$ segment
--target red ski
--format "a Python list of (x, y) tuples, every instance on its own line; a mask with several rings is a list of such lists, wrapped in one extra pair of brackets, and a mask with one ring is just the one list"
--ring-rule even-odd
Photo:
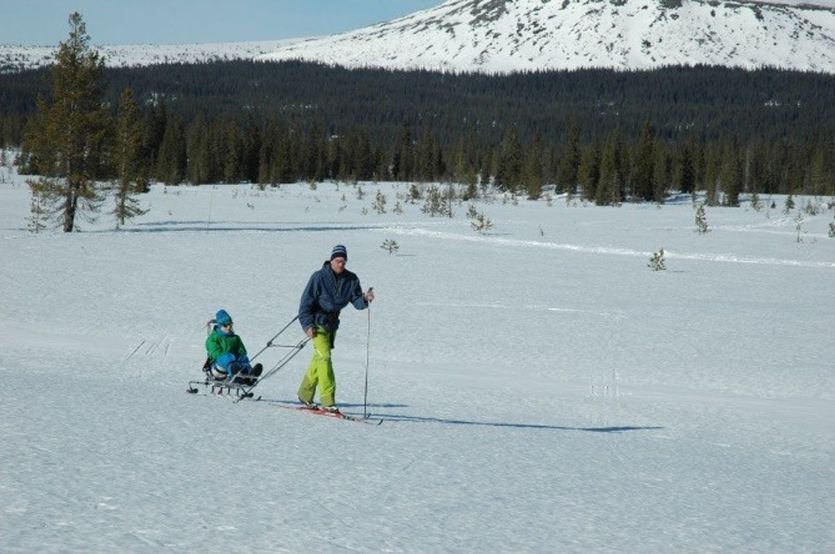
[(312, 414), (335, 419), (339, 419), (372, 425), (380, 425), (383, 420), (379, 418), (367, 418), (346, 414), (340, 411), (332, 411), (326, 410), (318, 406), (311, 407), (303, 405), (287, 405), (275, 404), (282, 408), (303, 411)]

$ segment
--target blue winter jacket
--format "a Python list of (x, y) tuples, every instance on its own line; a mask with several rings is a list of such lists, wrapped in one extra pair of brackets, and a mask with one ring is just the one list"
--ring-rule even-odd
[(304, 330), (314, 326), (321, 326), (333, 333), (339, 326), (339, 313), (348, 303), (352, 303), (356, 309), (367, 309), (368, 304), (363, 297), (363, 293), (359, 279), (356, 275), (347, 269), (337, 276), (330, 267), (330, 262), (326, 261), (321, 269), (312, 274), (302, 295), (299, 308), (299, 322)]

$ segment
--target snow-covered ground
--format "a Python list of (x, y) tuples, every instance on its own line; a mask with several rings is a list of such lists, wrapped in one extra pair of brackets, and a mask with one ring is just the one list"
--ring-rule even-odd
[[(690, 201), (609, 208), (521, 200), (475, 204), (496, 226), (484, 236), (471, 230), (465, 205), (455, 207), (455, 218), (431, 218), (404, 201), (402, 215), (392, 213), (397, 193), (404, 197), (409, 184), (299, 184), (261, 191), (252, 186), (155, 187), (142, 199), (149, 212), (118, 231), (107, 215), (75, 234), (26, 232), (29, 196), (22, 177), (0, 166), (0, 222), (2, 309), (0, 313), (0, 549), (4, 552), (301, 552), (328, 551), (452, 552), (707, 552), (831, 552), (835, 547), (835, 368), (835, 239), (826, 236), (833, 210), (804, 218), (799, 241), (793, 214), (783, 215), (783, 197), (775, 209), (707, 208), (710, 234), (698, 235)], [(230, 311), (251, 353), (257, 351), (295, 314), (302, 287), (338, 242), (348, 247), (349, 267), (378, 294), (369, 315), (346, 307), (336, 346), (337, 401), (347, 413), (362, 414), (366, 351), (369, 344), (369, 410), (385, 421), (376, 428), (278, 408), (292, 401), (310, 354), (309, 349), (256, 389), (264, 398), (258, 403), (185, 394), (187, 380), (200, 377), (206, 322), (220, 306)], [(647, 266), (650, 254), (665, 247), (667, 271), (652, 272)], [(370, 207), (378, 187), (388, 198), (386, 215)], [(269, 368), (283, 352), (271, 349), (260, 357)], [(379, 247), (386, 239), (398, 242), (399, 252), (391, 255)]]

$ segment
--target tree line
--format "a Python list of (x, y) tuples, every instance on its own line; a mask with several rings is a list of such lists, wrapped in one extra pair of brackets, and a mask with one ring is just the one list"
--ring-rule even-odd
[[(69, 41), (61, 44), (55, 67), (0, 77), (0, 145), (20, 145), (23, 170), (47, 176), (80, 174), (73, 169), (81, 163), (86, 178), (132, 182), (141, 189), (154, 179), (168, 183), (279, 183), (322, 179), (493, 182), (499, 187), (537, 198), (545, 183), (604, 205), (626, 201), (662, 201), (670, 191), (706, 190), (709, 202), (735, 205), (741, 192), (835, 195), (835, 76), (770, 69), (755, 71), (714, 67), (675, 68), (638, 72), (595, 70), (530, 73), (505, 76), (440, 74), (424, 71), (351, 70), (301, 62), (261, 63), (242, 61), (107, 69), (91, 48), (80, 16), (74, 14)], [(59, 74), (83, 67), (90, 64), (86, 89), (74, 93), (89, 106), (88, 128), (71, 115), (58, 113), (68, 94)], [(77, 161), (55, 154), (55, 142), (67, 134), (64, 150), (85, 149), (96, 155)], [(73, 43), (76, 58), (59, 55)], [(76, 125), (71, 134), (59, 129), (63, 123)], [(84, 186), (75, 185), (79, 200), (85, 200)]]

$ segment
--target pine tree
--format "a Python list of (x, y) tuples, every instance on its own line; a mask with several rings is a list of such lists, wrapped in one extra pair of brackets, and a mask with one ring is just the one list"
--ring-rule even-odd
[(653, 201), (659, 204), (663, 203), (665, 199), (669, 181), (670, 167), (670, 160), (665, 148), (660, 142), (656, 141), (655, 145), (653, 179)]
[(435, 141), (433, 151), (433, 175), (432, 180), (439, 180), (446, 172), (446, 164), (444, 157), (443, 150), (439, 144)]
[(446, 194), (433, 184), (426, 190), (426, 199), (421, 210), (432, 217), (441, 216), (447, 216), (452, 217), (452, 211), (450, 195)]
[(208, 128), (206, 141), (208, 146), (208, 166), (207, 182), (211, 183), (215, 183), (223, 181), (224, 175), (224, 165), (226, 157), (226, 146), (224, 141), (225, 133), (225, 120), (219, 117), (211, 120)]
[(458, 137), (454, 151), (453, 177), (457, 182), (466, 184), (468, 187), (465, 196), (465, 200), (473, 198), (477, 193), (474, 183), (474, 172), (470, 149), (471, 143), (465, 141), (464, 137)]
[(402, 128), (394, 145), (394, 150), (392, 156), (392, 176), (395, 180), (406, 181), (411, 180), (414, 163), (414, 147), (412, 141), (411, 127), (405, 124)]
[(786, 199), (784, 206), (783, 212), (786, 216), (792, 211), (793, 211), (795, 207), (795, 203), (792, 194), (789, 194)]
[[(326, 155), (325, 157), (326, 148), (323, 139), (324, 133), (320, 128), (315, 128), (311, 132), (307, 133), (303, 142), (302, 149), (303, 156), (301, 162), (303, 166), (301, 169), (302, 175), (308, 180), (314, 182), (319, 182), (324, 179), (326, 171)], [(264, 145), (267, 141), (265, 132), (265, 136)]]
[(708, 206), (716, 206), (718, 203), (718, 190), (720, 158), (718, 147), (712, 145), (706, 150), (705, 157), (705, 166), (704, 175), (706, 195), (705, 201)]
[(328, 160), (327, 155), (328, 149), (327, 140), (324, 133), (317, 134), (313, 133), (311, 141), (311, 151), (310, 155), (314, 162), (313, 175), (317, 181), (324, 180), (328, 174)]
[(666, 270), (665, 261), (665, 252), (662, 247), (658, 252), (653, 253), (648, 264), (647, 265), (654, 271), (659, 271)]
[(166, 127), (157, 157), (157, 177), (168, 185), (177, 185), (183, 181), (186, 173), (186, 144), (182, 120), (178, 117), (168, 117)]
[(463, 200), (470, 200), (475, 199), (478, 195), (478, 182), (477, 165), (474, 141), (472, 133), (465, 139), (460, 136), (455, 151), (453, 177), (455, 181), (466, 185), (466, 189), (463, 195)]
[(385, 250), (391, 255), (395, 253), (399, 250), (399, 246), (397, 242), (391, 239), (387, 239), (383, 241), (380, 247)]
[(729, 206), (739, 206), (739, 196), (742, 189), (744, 176), (742, 159), (741, 159), (738, 145), (734, 142), (727, 145), (724, 153), (721, 173), (720, 177), (725, 198), (725, 204)]
[(751, 206), (754, 210), (759, 212), (762, 208), (762, 203), (759, 195), (755, 189), (751, 195)]
[(387, 213), (386, 212), (387, 197), (381, 192), (383, 191), (378, 190), (375, 195), (375, 199), (372, 203), (372, 207), (376, 213), (381, 214)]
[(374, 176), (375, 165), (374, 160), (374, 153), (367, 133), (362, 131), (353, 139), (354, 149), (354, 163), (355, 165), (354, 172), (358, 180), (371, 180)]
[(114, 189), (115, 208), (112, 212), (116, 217), (119, 225), (124, 225), (126, 220), (147, 212), (140, 208), (134, 194), (147, 191), (148, 181), (142, 155), (145, 132), (139, 109), (134, 99), (131, 89), (124, 89), (120, 100), (115, 139), (113, 157), (117, 175), (117, 179)]
[(804, 163), (805, 155), (803, 145), (795, 144), (788, 144), (788, 158), (785, 170), (783, 190), (791, 194), (802, 192), (806, 183), (807, 175), (806, 167)]
[(677, 177), (677, 187), (680, 192), (685, 193), (695, 193), (695, 188), (696, 178), (693, 151), (693, 139), (684, 144), (680, 150), (679, 161), (679, 167)]
[(591, 200), (595, 199), (600, 176), (600, 153), (598, 143), (591, 143), (583, 152), (578, 170), (578, 175), (577, 179), (579, 184), (582, 188), (584, 198)]
[[(277, 153), (278, 155), (277, 174), (279, 183), (292, 183), (297, 181), (299, 177), (300, 141), (300, 130), (294, 125), (290, 125), (282, 135)], [(350, 174), (355, 175), (352, 171), (355, 165), (350, 159), (343, 160), (344, 166), (341, 172), (346, 176)], [(348, 151), (343, 151), (347, 158)], [(336, 141), (341, 143), (341, 138)]]
[(30, 214), (27, 227), (29, 231), (36, 234), (47, 228), (50, 214), (49, 207), (57, 191), (53, 180), (46, 178), (42, 178), (38, 180), (28, 180), (27, 183), (30, 188)]
[(833, 181), (835, 178), (830, 172), (826, 161), (825, 150), (819, 147), (812, 158), (810, 170), (810, 180), (813, 194), (817, 196), (829, 193), (833, 188)]
[(526, 150), (524, 157), (523, 177), (528, 199), (533, 200), (538, 200), (541, 196), (544, 183), (544, 170), (542, 161), (543, 157), (543, 140), (541, 134), (537, 130), (532, 141)]
[(223, 139), (224, 144), (223, 171), (223, 181), (230, 184), (240, 182), (242, 173), (243, 147), (243, 141), (240, 130), (236, 121), (228, 119), (224, 127), (224, 132)]
[(576, 122), (572, 120), (568, 127), (561, 156), (557, 173), (557, 183), (560, 190), (567, 190), (571, 194), (577, 193), (578, 174), (581, 158), (579, 143), (579, 130)]
[(241, 143), (242, 151), (240, 180), (250, 183), (258, 183), (259, 156), (262, 138), (260, 128), (250, 113), (247, 118), (243, 129)]
[(144, 143), (143, 153), (149, 172), (149, 178), (159, 180), (158, 176), (156, 172), (158, 151), (164, 135), (168, 115), (164, 97), (160, 98), (152, 97), (152, 103), (144, 119), (146, 133)]
[(701, 204), (698, 208), (695, 217), (695, 221), (697, 228), (697, 232), (700, 234), (704, 234), (710, 231), (708, 225), (706, 218), (705, 209), (705, 205)]
[(505, 134), (501, 149), (495, 174), (495, 184), (500, 190), (511, 191), (516, 191), (520, 188), (523, 164), (522, 148), (520, 143), (518, 131), (515, 127), (511, 127)]
[(698, 141), (694, 135), (691, 135), (691, 139), (688, 143), (690, 147), (689, 150), (692, 156), (694, 174), (692, 194), (695, 199), (696, 190), (703, 190), (705, 181), (704, 177), (705, 165), (705, 158), (704, 145)]
[(80, 14), (74, 11), (69, 17), (70, 33), (67, 40), (60, 43), (55, 64), (51, 70), (51, 101), (40, 99), (38, 103), (38, 114), (30, 127), (27, 142), (34, 153), (34, 170), (52, 180), (50, 199), (61, 204), (52, 212), (61, 218), (64, 233), (75, 230), (77, 215), (89, 218), (97, 211), (100, 198), (94, 179), (101, 173), (106, 140), (110, 122), (103, 100), (101, 81), (103, 62), (98, 53), (90, 47), (86, 27)]
[(187, 175), (190, 182), (195, 185), (205, 184), (210, 182), (211, 167), (211, 157), (209, 141), (209, 133), (208, 126), (203, 116), (199, 116), (190, 127), (188, 134), (187, 145), (188, 169)]
[(471, 226), (475, 231), (481, 234), (485, 233), (494, 227), (493, 221), (482, 212), (476, 212), (474, 216), (472, 217)]
[(622, 202), (623, 194), (623, 189), (622, 174), (619, 159), (617, 130), (607, 137), (601, 160), (599, 181), (595, 196), (595, 202), (599, 205), (617, 205)]
[(331, 179), (347, 179), (349, 175), (345, 168), (345, 155), (341, 140), (337, 137), (333, 135), (329, 137), (327, 144), (327, 166), (326, 175)]
[(426, 182), (434, 180), (435, 168), (434, 158), (435, 152), (435, 146), (433, 138), (428, 127), (423, 130), (415, 151), (415, 177), (419, 180)]
[(654, 185), (655, 163), (655, 132), (653, 127), (650, 122), (646, 122), (640, 137), (636, 154), (635, 164), (635, 172), (633, 186), (633, 195), (636, 201), (640, 200), (647, 201), (653, 200), (655, 194)]
[(263, 139), (260, 146), (258, 168), (258, 183), (263, 189), (266, 184), (275, 184), (272, 172), (272, 162), (278, 139), (278, 125), (276, 119), (272, 117), (267, 120), (263, 134)]

